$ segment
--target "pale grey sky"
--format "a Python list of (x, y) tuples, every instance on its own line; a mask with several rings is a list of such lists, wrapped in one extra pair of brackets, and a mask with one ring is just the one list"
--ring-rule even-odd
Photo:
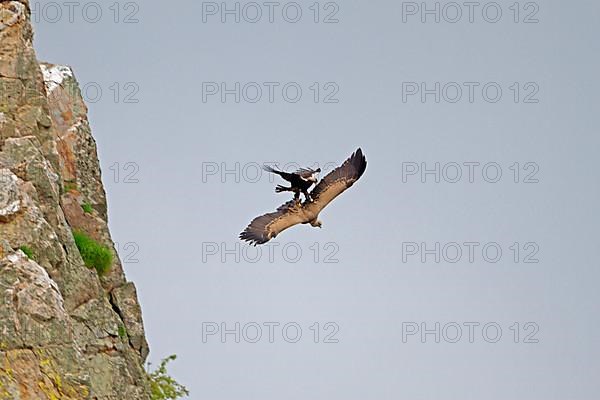
[[(191, 399), (400, 399), (594, 399), (599, 390), (598, 293), (597, 231), (598, 177), (599, 3), (594, 1), (480, 2), (471, 9), (462, 3), (438, 2), (439, 16), (423, 11), (421, 2), (370, 1), (258, 3), (263, 17), (257, 22), (257, 3), (239, 2), (239, 24), (235, 14), (222, 14), (221, 2), (182, 1), (171, 3), (145, 0), (141, 2), (79, 2), (71, 17), (63, 3), (38, 2), (35, 46), (40, 60), (71, 65), (87, 95), (92, 129), (98, 143), (109, 204), (111, 232), (121, 248), (128, 278), (138, 286), (153, 363), (174, 352), (180, 357), (171, 367), (171, 374), (191, 389)], [(302, 226), (284, 233), (260, 255), (237, 246), (237, 235), (254, 216), (273, 210), (288, 198), (273, 191), (277, 182), (264, 176), (254, 182), (255, 166), (267, 162), (328, 165), (342, 162), (360, 145), (370, 163), (363, 178), (322, 213), (323, 230)], [(233, 335), (207, 334), (224, 322), (231, 331), (240, 322), (240, 344)], [(435, 331), (439, 322), (439, 344), (433, 332), (420, 337), (422, 328)], [(297, 343), (291, 342), (298, 326), (303, 332)], [(221, 82), (229, 92), (222, 103), (221, 96)], [(258, 324), (263, 336), (253, 343)], [(424, 2), (428, 10), (435, 10), (436, 2)], [(231, 11), (237, 2), (225, 1)]]

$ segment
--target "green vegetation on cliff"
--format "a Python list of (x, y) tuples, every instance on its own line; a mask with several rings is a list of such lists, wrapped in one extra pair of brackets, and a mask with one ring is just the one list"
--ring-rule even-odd
[(85, 213), (91, 214), (93, 211), (93, 207), (88, 203), (84, 203), (83, 205), (82, 203), (82, 208)]
[[(174, 400), (187, 395), (188, 397), (189, 393), (186, 387), (180, 384), (167, 374), (166, 366), (170, 362), (176, 359), (176, 355), (172, 355), (162, 360), (157, 369), (152, 372), (148, 371), (148, 376), (150, 381), (151, 393), (151, 400)], [(151, 367), (149, 363), (147, 367)]]
[(76, 244), (79, 250), (85, 265), (90, 268), (95, 268), (99, 275), (102, 276), (106, 274), (111, 268), (113, 260), (113, 255), (110, 249), (100, 244), (81, 231), (74, 231), (73, 235)]
[(18, 248), (30, 259), (34, 259), (33, 252), (33, 251), (29, 246), (23, 245)]

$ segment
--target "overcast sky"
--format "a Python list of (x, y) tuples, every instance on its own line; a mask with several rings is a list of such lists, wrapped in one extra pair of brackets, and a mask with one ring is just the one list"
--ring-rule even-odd
[[(137, 283), (153, 363), (174, 352), (180, 357), (170, 368), (173, 376), (191, 389), (191, 399), (309, 399), (593, 399), (600, 389), (597, 377), (600, 365), (597, 240), (599, 188), (598, 169), (599, 5), (598, 1), (481, 2), (470, 6), (458, 3), (375, 1), (241, 3), (188, 1), (77, 3), (71, 13), (65, 4), (33, 1), (36, 51), (40, 60), (71, 65), (85, 92), (108, 195), (111, 230), (125, 264), (128, 279)], [(273, 210), (290, 196), (273, 192), (278, 180), (256, 175), (258, 165), (267, 162), (287, 166), (322, 166), (327, 173), (361, 146), (370, 164), (361, 180), (322, 212), (323, 230), (304, 225), (285, 232), (260, 253), (239, 244), (237, 236), (253, 217)]]

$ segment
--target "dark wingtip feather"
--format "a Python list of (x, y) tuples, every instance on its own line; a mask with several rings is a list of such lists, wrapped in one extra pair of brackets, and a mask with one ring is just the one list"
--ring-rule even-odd
[(367, 163), (366, 158), (363, 153), (361, 148), (359, 147), (351, 157), (350, 162), (356, 170), (357, 172), (357, 179), (361, 177), (365, 171), (366, 169)]
[(240, 233), (239, 238), (240, 240), (248, 242), (251, 245), (263, 244), (267, 242), (265, 238), (260, 235), (258, 235), (251, 230), (248, 226), (244, 231)]
[(253, 219), (243, 232), (239, 233), (239, 239), (248, 242), (252, 245), (263, 244), (267, 242), (277, 235), (274, 233), (268, 233), (264, 230), (265, 224), (265, 220), (273, 219), (277, 217), (276, 213), (284, 213), (292, 208), (300, 207), (294, 200), (290, 200), (277, 208), (276, 212), (259, 216)]

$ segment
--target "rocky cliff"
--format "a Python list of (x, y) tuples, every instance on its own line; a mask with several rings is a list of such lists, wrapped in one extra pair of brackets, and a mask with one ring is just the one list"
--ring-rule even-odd
[[(135, 288), (125, 277), (107, 227), (107, 206), (95, 144), (86, 115), (87, 111), (72, 71), (69, 67), (39, 63), (32, 46), (33, 34), (29, 19), (30, 12), (28, 0), (10, 1), (0, 0), (0, 399), (113, 399), (117, 400), (149, 399), (147, 378), (143, 366), (148, 350)], [(85, 265), (73, 235), (78, 230), (113, 252), (110, 271), (103, 275)]]

